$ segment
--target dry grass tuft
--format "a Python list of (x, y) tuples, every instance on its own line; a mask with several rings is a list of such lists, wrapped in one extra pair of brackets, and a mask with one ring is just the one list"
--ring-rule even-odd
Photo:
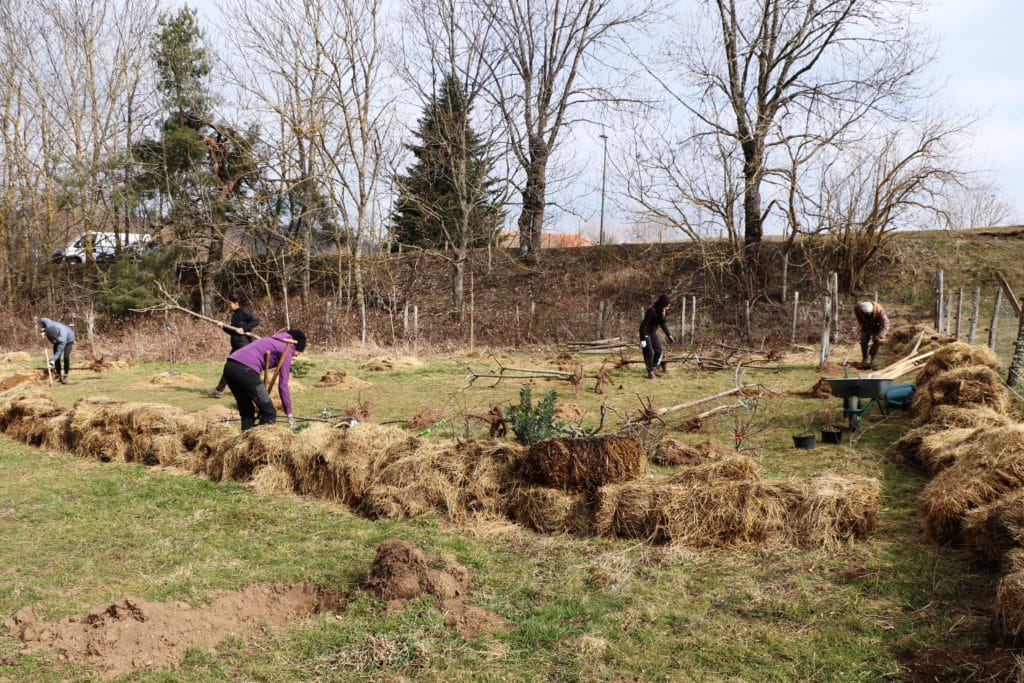
[(517, 473), (526, 481), (532, 484), (576, 491), (593, 491), (604, 485), (629, 481), (645, 474), (647, 467), (647, 455), (642, 446), (633, 439), (619, 436), (606, 436), (575, 439), (550, 439), (533, 444), (517, 462)]
[(1004, 575), (998, 582), (993, 608), (993, 630), (997, 638), (1010, 645), (1020, 645), (1024, 640), (1024, 551), (1017, 550), (1012, 554), (1018, 556), (1010, 563), (1021, 567)]

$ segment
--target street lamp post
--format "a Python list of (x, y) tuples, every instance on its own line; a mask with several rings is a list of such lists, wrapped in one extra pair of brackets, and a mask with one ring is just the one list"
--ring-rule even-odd
[(605, 203), (606, 181), (607, 153), (607, 142), (608, 136), (603, 133), (599, 135), (603, 142), (602, 186), (601, 191), (600, 219), (599, 226), (599, 245), (604, 245), (604, 219)]

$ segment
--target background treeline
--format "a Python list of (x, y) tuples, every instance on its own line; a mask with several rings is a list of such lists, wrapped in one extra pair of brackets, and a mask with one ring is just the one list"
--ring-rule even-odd
[[(961, 155), (971, 121), (950, 109), (926, 86), (932, 45), (913, 21), (916, 1), (708, 0), (695, 4), (603, 0), (384, 3), (380, 0), (234, 0), (223, 5), (215, 32), (203, 27), (194, 9), (172, 9), (155, 0), (13, 0), (0, 8), (0, 300), (13, 313), (41, 304), (102, 323), (152, 303), (155, 279), (208, 315), (220, 309), (222, 292), (241, 281), (285, 322), (313, 306), (353, 313), (360, 341), (367, 342), (374, 310), (394, 318), (397, 297), (382, 294), (393, 267), (387, 253), (440, 260), (451, 319), (465, 322), (474, 269), (503, 250), (502, 228), (516, 233), (515, 255), (524, 270), (537, 267), (545, 229), (583, 225), (591, 237), (599, 166), (602, 234), (606, 183), (617, 239), (687, 239), (699, 271), (747, 300), (784, 297), (800, 244), (812, 237), (849, 292), (864, 286), (868, 268), (896, 228), (997, 224), (1016, 216), (987, 178), (971, 172)], [(56, 268), (50, 255), (73, 235), (95, 230), (153, 234), (158, 247), (142, 257)], [(781, 236), (776, 246), (762, 254), (767, 234)]]

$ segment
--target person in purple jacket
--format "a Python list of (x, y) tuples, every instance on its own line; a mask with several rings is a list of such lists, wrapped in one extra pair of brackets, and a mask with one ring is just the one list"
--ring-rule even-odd
[(225, 363), (223, 375), (236, 402), (240, 416), (242, 432), (251, 429), (256, 423), (257, 413), (259, 424), (272, 424), (276, 422), (277, 413), (261, 375), (262, 371), (279, 367), (279, 393), (283, 408), (290, 422), (293, 422), (292, 405), (288, 383), (292, 360), (304, 351), (306, 344), (306, 335), (300, 330), (290, 329), (255, 341), (231, 353)]

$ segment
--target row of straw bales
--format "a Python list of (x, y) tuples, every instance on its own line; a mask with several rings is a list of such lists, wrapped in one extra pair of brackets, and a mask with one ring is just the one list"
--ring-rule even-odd
[(1024, 634), (1024, 425), (1010, 417), (1011, 396), (998, 374), (998, 361), (989, 349), (957, 342), (938, 348), (920, 374), (910, 415), (913, 426), (889, 449), (888, 457), (913, 465), (931, 477), (918, 498), (927, 536), (940, 543), (961, 543), (980, 560), (1005, 572), (997, 588), (993, 616), (993, 629), (1003, 640), (1020, 643)]
[(460, 523), (475, 515), (504, 516), (541, 533), (608, 536), (700, 547), (777, 542), (806, 546), (832, 546), (871, 532), (877, 524), (879, 486), (875, 479), (824, 475), (804, 480), (763, 481), (754, 459), (730, 452), (663, 477), (648, 474), (644, 448), (625, 437), (550, 440), (525, 449), (510, 441), (465, 441), (415, 438), (398, 428), (362, 423), (343, 428), (317, 423), (296, 434), (281, 426), (259, 426), (242, 434), (205, 413), (188, 413), (166, 405), (119, 402), (100, 397), (81, 399), (65, 410), (42, 389), (21, 387), (0, 394), (0, 430), (28, 444), (106, 461), (177, 467), (214, 480), (244, 481), (261, 490), (296, 493), (335, 501), (370, 519), (409, 517), (434, 512)]

